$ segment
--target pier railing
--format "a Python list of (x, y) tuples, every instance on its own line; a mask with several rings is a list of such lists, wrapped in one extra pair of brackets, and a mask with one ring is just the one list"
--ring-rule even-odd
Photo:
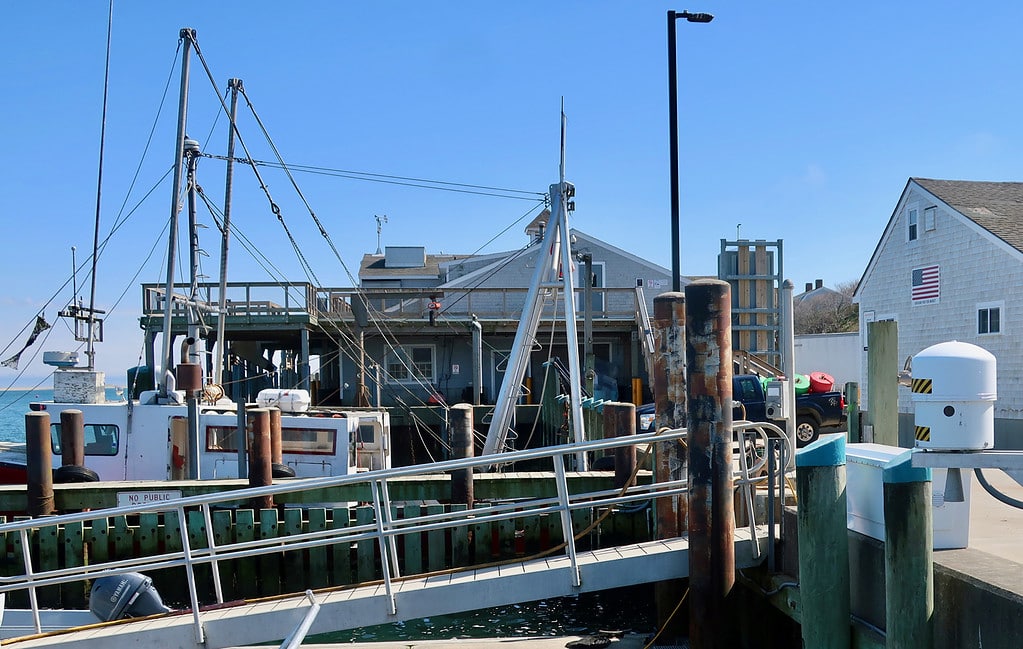
[[(183, 569), (197, 644), (203, 642), (202, 608), (226, 602), (223, 576), (233, 563), (260, 566), (262, 562), (329, 548), (358, 548), (360, 561), (371, 555), (381, 568), (380, 579), (393, 612), (396, 583), (405, 577), (399, 560), (397, 539), (419, 539), (427, 535), (462, 529), (461, 537), (526, 517), (545, 516), (557, 521), (563, 543), (548, 552), (568, 559), (578, 587), (577, 538), (581, 537), (577, 513), (607, 511), (614, 508), (637, 509), (656, 498), (679, 498), (687, 492), (685, 479), (571, 494), (565, 458), (581, 452), (601, 453), (620, 447), (681, 440), (687, 433), (680, 429), (480, 457), (355, 474), (339, 477), (286, 480), (269, 486), (175, 499), (154, 505), (120, 507), (0, 524), (0, 538), (15, 539), (17, 573), (0, 577), (0, 595), (26, 595), (38, 633), (41, 629), (39, 591), (79, 583), (83, 590), (89, 580), (125, 573)], [(545, 458), (552, 460), (557, 495), (495, 503), (475, 508), (453, 507), (446, 511), (421, 506), (413, 515), (398, 518), (389, 487), (404, 478), (467, 469), (485, 470), (493, 465)], [(251, 500), (315, 489), (322, 491), (365, 484), (373, 496), (352, 526), (296, 528), (289, 535), (227, 540), (220, 538), (214, 519), (226, 508), (245, 507)], [(111, 560), (101, 546), (81, 565), (41, 568), (42, 562), (32, 554), (42, 536), (50, 538), (49, 548), (71, 535), (81, 534), (85, 525), (105, 526), (110, 517), (142, 518), (160, 514), (175, 522), (177, 537), (167, 536), (157, 550)], [(753, 483), (768, 480), (761, 470), (766, 460), (757, 449), (771, 448), (761, 443), (772, 435), (765, 425), (737, 422), (737, 465), (741, 467), (736, 485), (748, 495)], [(118, 531), (111, 530), (106, 542), (113, 544)], [(294, 584), (298, 593), (311, 584)], [(752, 554), (762, 555), (758, 545)]]

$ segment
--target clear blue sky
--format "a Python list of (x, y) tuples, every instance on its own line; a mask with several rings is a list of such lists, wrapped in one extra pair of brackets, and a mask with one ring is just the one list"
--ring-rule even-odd
[[(1013, 2), (782, 2), (704, 0), (699, 5), (589, 1), (438, 2), (118, 1), (115, 6), (101, 230), (109, 232), (125, 199), (172, 70), (179, 27), (192, 26), (221, 93), (229, 77), (240, 77), (283, 157), (290, 163), (541, 192), (557, 180), (560, 102), (568, 115), (567, 176), (578, 188), (574, 227), (670, 268), (665, 11), (669, 9), (713, 12), (712, 24), (678, 24), (683, 274), (714, 275), (720, 238), (742, 238), (784, 239), (785, 273), (798, 287), (819, 277), (829, 286), (859, 278), (909, 176), (997, 181), (1021, 178), (1020, 45), (1023, 5)], [(39, 0), (5, 7), (4, 101), (0, 103), (6, 153), (0, 160), (4, 191), (0, 344), (19, 348), (28, 334), (20, 330), (43, 308), (55, 331), (23, 357), (24, 375), (0, 367), (0, 388), (47, 374), (33, 350), (71, 348), (70, 334), (54, 313), (71, 298), (70, 287), (43, 307), (70, 274), (72, 245), (82, 262), (92, 242), (108, 2)], [(383, 244), (425, 245), (430, 252), (474, 252), (530, 210), (529, 202), (301, 174), (297, 181), (354, 274), (361, 256), (376, 249), (376, 214), (387, 214)], [(159, 235), (170, 213), (170, 184), (166, 180), (120, 230), (100, 261), (97, 307), (113, 310), (96, 365), (120, 377), (138, 354), (139, 282), (162, 282), (166, 241)], [(292, 280), (306, 280), (250, 174), (238, 170), (234, 221)], [(267, 181), (322, 285), (351, 285), (282, 174), (267, 171)], [(202, 66), (194, 59), (188, 133), (213, 154), (225, 151), (226, 129)], [(172, 164), (177, 68), (152, 144), (128, 203), (134, 206)], [(267, 279), (239, 246), (232, 247), (231, 281)], [(204, 159), (199, 181), (218, 202), (223, 191), (223, 163)], [(243, 115), (242, 130), (255, 158), (273, 159), (249, 117)], [(518, 249), (525, 241), (520, 222), (482, 251)], [(203, 271), (215, 280), (220, 240), (212, 226), (202, 244), (210, 254)], [(133, 280), (153, 245), (156, 253)]]

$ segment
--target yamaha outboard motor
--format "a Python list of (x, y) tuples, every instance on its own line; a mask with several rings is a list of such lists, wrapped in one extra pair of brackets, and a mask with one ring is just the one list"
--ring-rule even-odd
[(126, 573), (126, 574), (103, 577), (95, 580), (92, 587), (89, 601), (90, 611), (102, 621), (111, 621), (125, 618), (142, 617), (170, 612), (172, 609), (164, 605), (160, 596), (152, 585), (152, 579), (140, 573)]

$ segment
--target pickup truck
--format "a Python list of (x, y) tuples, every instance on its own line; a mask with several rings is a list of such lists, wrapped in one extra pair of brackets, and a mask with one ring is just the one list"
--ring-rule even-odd
[[(822, 427), (842, 426), (846, 418), (844, 396), (838, 391), (816, 393), (810, 392), (796, 396), (796, 437), (797, 447), (802, 447), (816, 440)], [(766, 414), (765, 393), (760, 377), (753, 375), (733, 375), (733, 400), (741, 403), (745, 411), (745, 419), (752, 421), (769, 421)]]
[[(796, 396), (796, 439), (798, 447), (802, 447), (812, 442), (818, 438), (821, 428), (828, 427), (841, 426), (846, 420), (844, 396), (840, 391), (818, 393), (808, 393)], [(741, 404), (741, 408), (737, 405), (733, 413), (734, 418), (744, 418), (750, 421), (770, 421), (766, 415), (766, 408), (764, 388), (759, 377), (755, 375), (733, 375), (733, 401)], [(653, 404), (646, 404), (637, 407), (638, 431), (649, 432), (654, 430), (655, 409)]]

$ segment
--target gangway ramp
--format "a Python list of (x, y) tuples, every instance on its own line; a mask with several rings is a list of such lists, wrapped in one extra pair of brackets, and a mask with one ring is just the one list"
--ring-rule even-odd
[[(688, 539), (681, 538), (601, 549), (576, 555), (580, 586), (575, 586), (572, 564), (567, 555), (406, 579), (393, 583), (393, 603), (382, 583), (352, 588), (329, 590), (313, 593), (321, 608), (309, 631), (311, 635), (467, 611), (685, 577), (689, 574)], [(191, 614), (181, 614), (99, 625), (11, 643), (10, 647), (21, 648), (59, 646), (66, 649), (109, 649), (125, 646), (219, 649), (283, 639), (299, 624), (310, 604), (305, 594), (296, 595), (242, 603), (200, 613), (205, 642), (197, 643)], [(747, 528), (735, 532), (736, 568), (753, 567), (761, 562)], [(757, 529), (760, 543), (767, 538), (766, 528)]]
[[(508, 453), (502, 459), (552, 458), (557, 497), (546, 496), (483, 507), (397, 519), (393, 517), (388, 484), (406, 477), (494, 464), (494, 457), (465, 459), (335, 477), (283, 481), (273, 485), (173, 499), (156, 505), (131, 506), (71, 513), (45, 519), (45, 526), (78, 526), (111, 516), (129, 516), (156, 509), (173, 514), (180, 523), (181, 548), (129, 559), (88, 562), (74, 567), (35, 568), (27, 535), (42, 522), (32, 519), (0, 524), (0, 533), (21, 537), (23, 574), (0, 576), (0, 595), (27, 591), (33, 609), (24, 612), (36, 620), (27, 632), (39, 635), (5, 639), (2, 644), (20, 648), (50, 646), (113, 649), (132, 646), (160, 649), (217, 648), (278, 641), (296, 630), (309, 612), (316, 611), (307, 633), (316, 634), (685, 577), (689, 570), (688, 539), (683, 537), (580, 552), (574, 538), (589, 531), (573, 529), (574, 511), (608, 511), (616, 507), (646, 507), (658, 498), (685, 498), (685, 480), (672, 480), (601, 491), (570, 493), (564, 458), (582, 452), (596, 452), (623, 446), (681, 439), (684, 429)], [(51, 626), (40, 618), (70, 611), (40, 611), (36, 590), (133, 572), (150, 573), (165, 569), (183, 569), (187, 579), (189, 610), (142, 619), (99, 624), (43, 634)], [(397, 540), (405, 536), (495, 523), (541, 514), (560, 522), (560, 536), (566, 540), (553, 554), (428, 574), (401, 575)], [(213, 535), (211, 508), (271, 495), (344, 486), (354, 483), (368, 483), (374, 520), (340, 528), (310, 530), (290, 535), (220, 543)], [(365, 544), (380, 566), (380, 581), (258, 600), (226, 602), (220, 580), (221, 564), (233, 561), (258, 561), (271, 555), (336, 545)], [(736, 568), (755, 566), (777, 532), (776, 527), (751, 524), (734, 530)], [(211, 592), (200, 586), (195, 571), (200, 568), (214, 578)], [(736, 482), (747, 492), (753, 479)]]

